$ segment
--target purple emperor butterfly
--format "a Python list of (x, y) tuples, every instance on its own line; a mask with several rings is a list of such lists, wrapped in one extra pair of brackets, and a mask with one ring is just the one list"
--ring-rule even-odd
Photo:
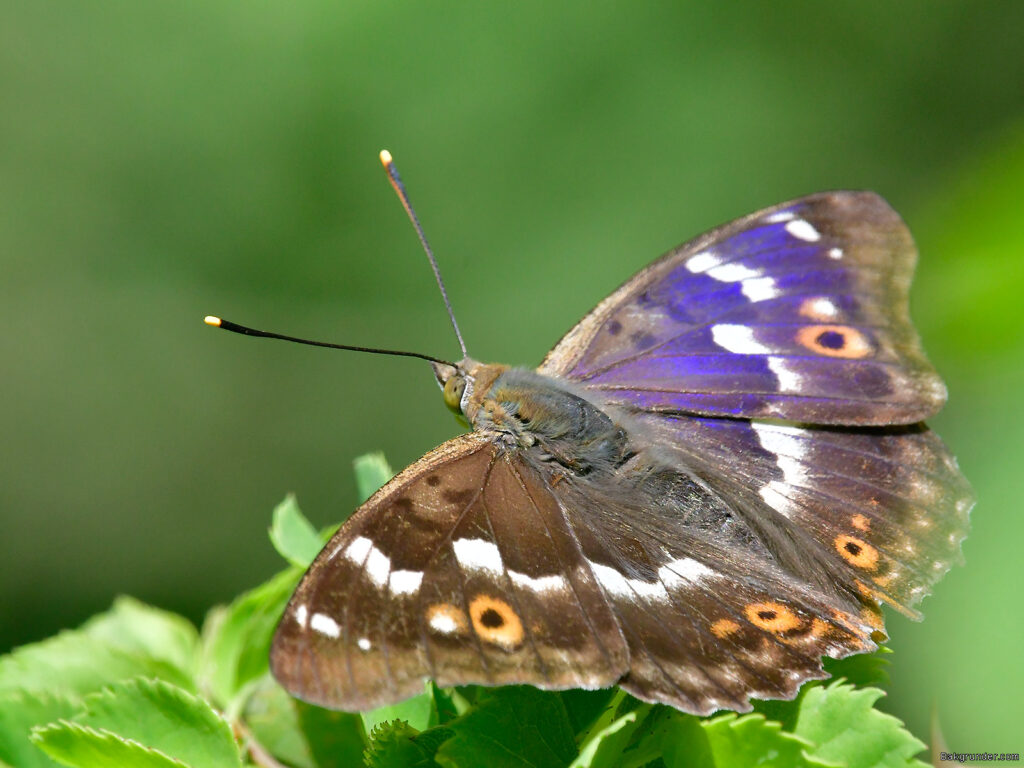
[[(637, 697), (701, 715), (720, 709), (748, 711), (752, 698), (792, 698), (803, 681), (825, 677), (820, 659), (870, 651), (883, 636), (882, 602), (916, 619), (914, 607), (959, 556), (972, 502), (970, 489), (941, 440), (921, 422), (943, 407), (945, 387), (925, 357), (908, 315), (908, 292), (916, 253), (910, 234), (897, 214), (874, 193), (841, 191), (810, 195), (726, 224), (666, 254), (616, 290), (566, 334), (536, 370), (462, 360), (454, 364), (430, 358), (446, 404), (472, 427), (402, 471), (353, 514), (317, 557), (290, 600), (270, 651), (273, 674), (295, 696), (326, 707), (360, 711), (421, 693), (425, 678), (440, 684), (528, 684), (547, 689), (621, 687)], [(389, 155), (381, 154), (393, 183), (423, 239)], [(210, 318), (230, 330), (281, 338)]]

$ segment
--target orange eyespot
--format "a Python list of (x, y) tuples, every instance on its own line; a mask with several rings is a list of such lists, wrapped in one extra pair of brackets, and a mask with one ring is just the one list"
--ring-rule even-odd
[(772, 632), (786, 632), (799, 627), (802, 623), (795, 613), (785, 606), (776, 602), (763, 602), (746, 605), (745, 612), (748, 620), (760, 629)]
[(477, 595), (470, 604), (470, 612), (474, 630), (481, 639), (495, 644), (507, 650), (513, 650), (522, 642), (524, 635), (523, 626), (519, 617), (511, 606), (505, 600), (487, 595)]
[(853, 327), (842, 325), (811, 325), (802, 327), (797, 331), (796, 340), (800, 345), (813, 352), (830, 357), (853, 359), (861, 359), (873, 353), (873, 348), (865, 335)]
[(856, 567), (868, 570), (872, 570), (877, 567), (879, 559), (879, 552), (864, 540), (843, 534), (834, 538), (834, 545), (838, 553), (848, 562)]
[(456, 414), (462, 415), (461, 402), (466, 385), (465, 379), (457, 375), (453, 375), (445, 382), (443, 395), (446, 406)]

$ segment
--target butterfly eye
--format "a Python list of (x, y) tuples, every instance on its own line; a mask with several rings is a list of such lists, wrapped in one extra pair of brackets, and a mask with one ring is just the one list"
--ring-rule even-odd
[(445, 384), (443, 394), (445, 403), (449, 409), (459, 416), (462, 413), (461, 406), (462, 397), (465, 390), (466, 383), (464, 378), (460, 376), (451, 376)]

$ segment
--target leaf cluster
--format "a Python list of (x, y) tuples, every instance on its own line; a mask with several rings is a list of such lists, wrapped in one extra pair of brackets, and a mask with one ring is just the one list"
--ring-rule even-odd
[[(262, 585), (209, 612), (200, 631), (184, 618), (124, 597), (79, 628), (0, 656), (0, 765), (15, 768), (126, 766), (144, 768), (223, 768), (247, 765), (302, 768), (471, 768), (479, 765), (500, 768), (688, 768), (692, 766), (924, 766), (912, 758), (925, 747), (898, 720), (875, 709), (887, 664), (881, 653), (832, 663), (833, 683), (807, 683), (793, 702), (759, 702), (751, 715), (728, 713), (700, 719), (664, 706), (641, 702), (619, 690), (545, 692), (529, 687), (440, 689), (428, 682), (423, 693), (399, 704), (363, 713), (335, 713), (292, 699), (269, 675), (267, 654), (273, 630), (298, 579), (332, 531), (316, 532), (290, 496), (275, 509), (269, 537), (289, 566)], [(360, 458), (356, 468), (361, 492), (366, 496), (392, 475), (381, 455)]]

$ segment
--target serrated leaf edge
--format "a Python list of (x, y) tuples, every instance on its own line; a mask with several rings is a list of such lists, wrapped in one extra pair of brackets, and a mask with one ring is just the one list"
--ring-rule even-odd
[(43, 744), (47, 733), (65, 730), (78, 734), (93, 736), (102, 740), (115, 741), (129, 745), (144, 752), (155, 755), (183, 768), (193, 768), (190, 765), (168, 755), (161, 751), (145, 745), (133, 739), (127, 738), (105, 729), (99, 729), (88, 726), (84, 726), (65, 719), (60, 720), (41, 726), (36, 726), (32, 728), (29, 738), (35, 745), (53, 759), (66, 765), (73, 766), (77, 765), (49, 752)]

